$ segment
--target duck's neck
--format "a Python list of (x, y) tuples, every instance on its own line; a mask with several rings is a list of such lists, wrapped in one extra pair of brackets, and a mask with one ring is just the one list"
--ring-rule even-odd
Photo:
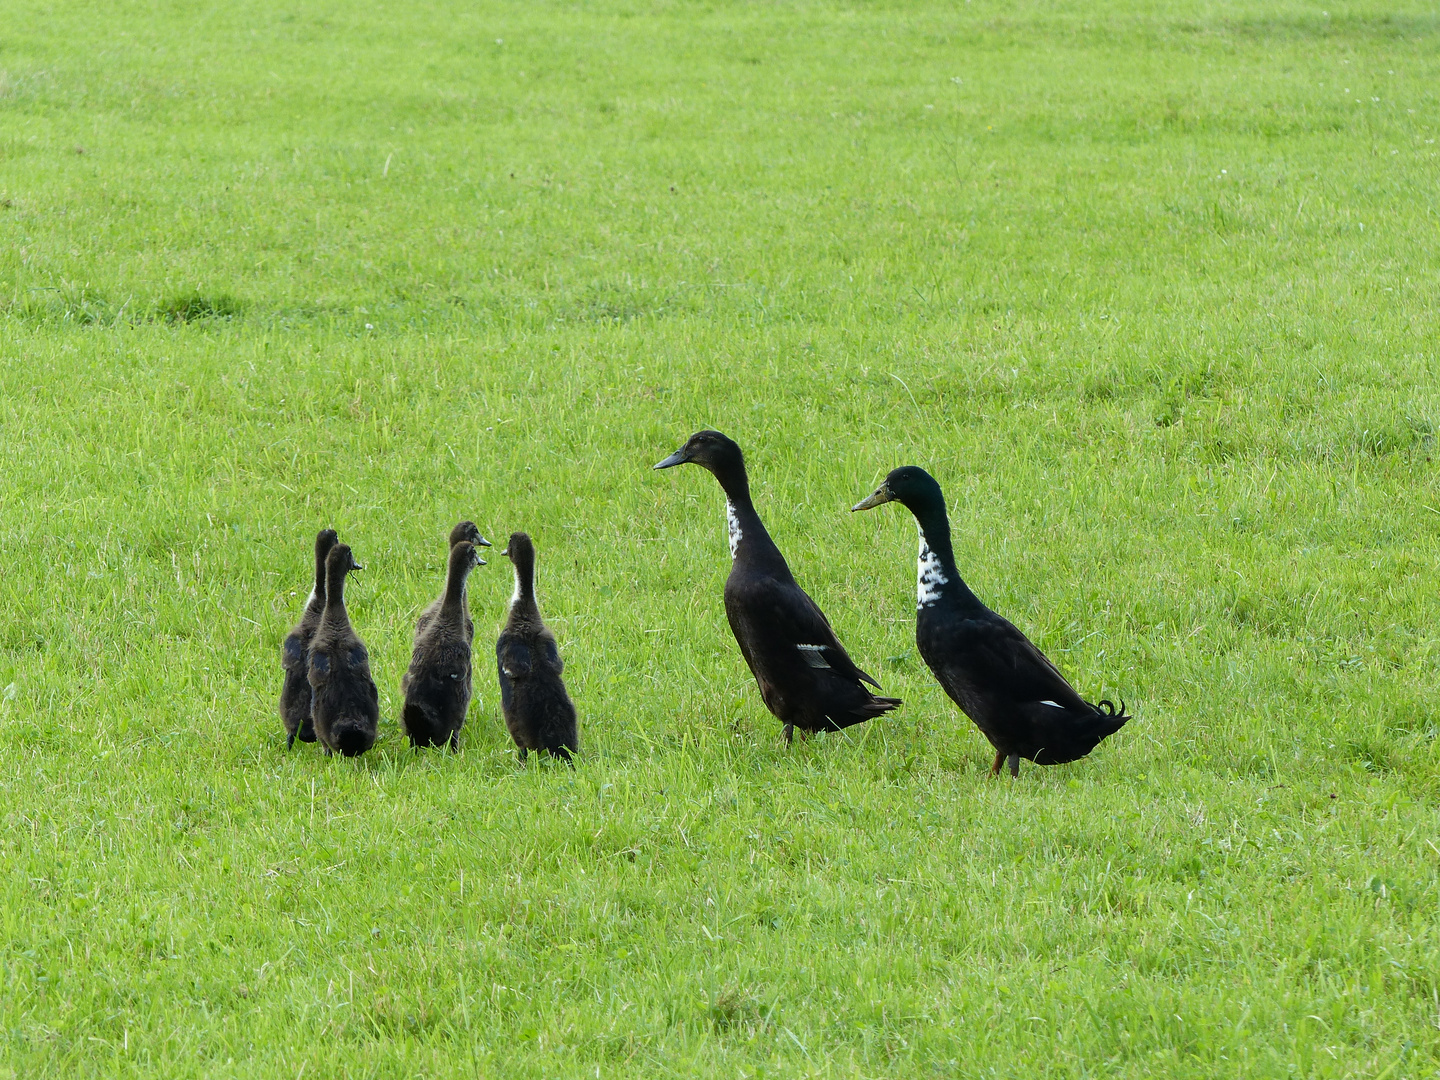
[(911, 508), (917, 522), (919, 533), (919, 550), (917, 562), (917, 611), (938, 605), (963, 605), (978, 601), (961, 577), (955, 564), (949, 524), (943, 501)]
[(515, 584), (510, 603), (510, 611), (512, 615), (521, 614), (538, 614), (538, 606), (535, 599), (534, 582), (534, 558), (532, 553), (525, 551), (517, 553), (513, 561)]
[(344, 587), (348, 571), (337, 564), (334, 568), (327, 568), (326, 580), (324, 584), (324, 609), (323, 620), (330, 623), (343, 624), (348, 623), (348, 613), (344, 600)]
[(467, 605), (466, 588), (469, 573), (472, 568), (468, 561), (455, 560), (448, 568), (446, 585), (441, 608), (442, 617), (457, 619), (462, 618)]
[(306, 604), (306, 611), (313, 610), (317, 612), (323, 612), (326, 595), (326, 564), (325, 555), (317, 548), (316, 559), (315, 582)]
[(768, 533), (752, 502), (747, 475), (742, 466), (714, 473), (727, 499), (726, 512), (728, 537), (732, 560), (744, 553), (748, 561), (755, 562), (775, 561), (781, 566), (786, 566), (784, 559)]

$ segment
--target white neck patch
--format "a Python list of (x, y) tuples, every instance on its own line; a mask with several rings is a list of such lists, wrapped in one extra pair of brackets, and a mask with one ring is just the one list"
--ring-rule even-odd
[(922, 529), (919, 534), (919, 548), (917, 570), (917, 610), (940, 600), (940, 588), (949, 581), (945, 574), (938, 558), (930, 549)]
[(514, 574), (514, 586), (510, 602), (512, 608), (521, 597), (520, 575), (517, 567)]
[(727, 499), (726, 509), (729, 545), (732, 559), (736, 557), (739, 544), (742, 538), (742, 533), (733, 503)]

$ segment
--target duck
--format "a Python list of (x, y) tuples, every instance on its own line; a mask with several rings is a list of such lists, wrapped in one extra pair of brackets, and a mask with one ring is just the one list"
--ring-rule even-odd
[(365, 753), (376, 740), (379, 718), (378, 691), (370, 670), (368, 651), (352, 627), (344, 601), (344, 587), (348, 573), (362, 569), (349, 546), (338, 542), (327, 552), (325, 608), (310, 646), (307, 675), (312, 694), (312, 715), (315, 733), (326, 752), (351, 757)]
[[(482, 534), (474, 522), (466, 520), (456, 524), (449, 534), (447, 551), (452, 551), (455, 546), (462, 542), (468, 542), (477, 548), (493, 546)], [(431, 603), (420, 615), (417, 624), (417, 639), (427, 623), (438, 613), (444, 602), (445, 595), (442, 591), (441, 596)], [(473, 643), (474, 623), (469, 613), (468, 602), (463, 604), (467, 642)], [(476, 565), (487, 565), (483, 559), (479, 559)]]
[(303, 742), (314, 742), (316, 738), (311, 717), (311, 691), (307, 676), (309, 647), (324, 612), (326, 589), (326, 555), (338, 541), (337, 532), (329, 527), (317, 533), (314, 547), (315, 561), (314, 585), (306, 601), (300, 620), (286, 637), (282, 646), (283, 679), (279, 705), (282, 722), (287, 733), (286, 750), (292, 749), (297, 737)]
[(496, 654), (502, 709), (509, 732), (518, 749), (519, 759), (524, 762), (530, 750), (542, 751), (570, 763), (579, 749), (576, 711), (561, 676), (564, 669), (554, 634), (543, 624), (534, 589), (535, 549), (532, 539), (525, 532), (514, 532), (501, 554), (513, 562), (515, 585), (506, 620), (497, 641)]
[(976, 725), (996, 750), (990, 774), (995, 777), (1007, 763), (1011, 777), (1018, 777), (1021, 757), (1038, 765), (1058, 765), (1081, 759), (1131, 719), (1122, 702), (1118, 709), (1108, 698), (1093, 704), (1081, 698), (1055, 665), (1012, 623), (986, 606), (965, 583), (956, 567), (944, 497), (939, 483), (921, 467), (905, 466), (891, 471), (876, 491), (851, 508), (858, 512), (897, 500), (914, 514), (919, 530), (916, 636), (918, 652), (947, 694)]
[(458, 749), (458, 733), (463, 726), (472, 694), (471, 653), (474, 629), (467, 612), (466, 579), (475, 566), (485, 565), (472, 541), (462, 539), (450, 548), (445, 589), (440, 599), (428, 607), (418, 622), (411, 662), (400, 684), (404, 702), (400, 723), (413, 748), (449, 744), (451, 751)]
[(717, 479), (725, 495), (727, 527), (732, 566), (724, 588), (724, 603), (728, 622), (768, 710), (782, 722), (785, 743), (792, 743), (795, 729), (805, 733), (840, 730), (883, 715), (902, 704), (901, 699), (874, 695), (865, 684), (880, 690), (879, 683), (851, 660), (821, 609), (797, 583), (783, 555), (766, 530), (752, 502), (742, 451), (737, 443), (718, 431), (707, 429), (694, 433), (680, 449), (655, 465), (654, 469), (666, 469), (691, 462), (705, 468)]

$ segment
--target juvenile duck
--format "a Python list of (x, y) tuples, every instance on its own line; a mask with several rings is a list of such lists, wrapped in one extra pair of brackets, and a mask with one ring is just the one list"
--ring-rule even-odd
[(345, 756), (357, 756), (370, 748), (376, 739), (379, 717), (378, 692), (370, 671), (367, 649), (353, 630), (344, 601), (344, 585), (349, 572), (363, 568), (354, 560), (350, 546), (336, 543), (326, 557), (326, 592), (324, 612), (309, 649), (308, 681), (312, 692), (312, 712), (315, 734), (327, 752), (337, 752)]
[(795, 727), (805, 732), (841, 729), (879, 716), (901, 704), (900, 699), (872, 695), (862, 683), (881, 689), (877, 682), (853, 663), (815, 602), (800, 588), (752, 504), (742, 452), (736, 443), (717, 431), (703, 430), (691, 436), (686, 445), (653, 467), (660, 470), (685, 463), (695, 463), (712, 472), (726, 494), (729, 543), (733, 562), (723, 593), (727, 618), (742, 653), (757, 682), (765, 705), (784, 724), (783, 737), (790, 743)]
[(578, 750), (577, 714), (561, 678), (563, 667), (554, 635), (542, 622), (534, 591), (535, 548), (531, 539), (525, 532), (512, 533), (503, 554), (514, 563), (515, 586), (506, 623), (497, 641), (496, 652), (502, 707), (508, 729), (519, 750), (519, 759), (524, 762), (529, 750), (545, 751), (568, 762)]
[(324, 611), (326, 591), (326, 555), (337, 542), (337, 532), (328, 528), (318, 532), (315, 543), (315, 583), (304, 607), (301, 619), (286, 638), (282, 647), (283, 680), (280, 701), (280, 712), (287, 735), (287, 751), (298, 737), (303, 743), (316, 741), (311, 716), (311, 691), (307, 676), (307, 653)]
[(918, 651), (947, 694), (979, 728), (996, 750), (991, 772), (997, 776), (1003, 764), (1017, 777), (1021, 757), (1040, 765), (1062, 764), (1088, 755), (1100, 741), (1119, 730), (1131, 717), (1106, 699), (1095, 705), (1083, 700), (1042, 652), (1014, 625), (985, 606), (965, 584), (956, 567), (943, 494), (937, 482), (921, 467), (907, 466), (893, 470), (875, 492), (852, 508), (863, 511), (890, 501), (901, 501), (915, 516), (919, 529), (916, 638)]
[[(462, 541), (469, 542), (477, 548), (492, 546), (490, 542), (481, 535), (475, 523), (468, 521), (461, 521), (452, 529), (447, 547), (451, 550)], [(444, 602), (444, 593), (420, 614), (417, 625), (417, 637), (427, 624), (439, 611)], [(469, 614), (468, 603), (464, 605), (465, 611), (466, 640), (473, 643), (473, 622)], [(483, 559), (479, 559), (477, 551), (477, 565), (487, 565)]]
[(445, 590), (439, 600), (427, 609), (418, 623), (412, 659), (400, 685), (404, 699), (401, 724), (413, 747), (437, 746), (448, 742), (452, 750), (458, 749), (458, 734), (464, 723), (472, 693), (471, 648), (473, 634), (467, 612), (466, 579), (473, 568), (483, 564), (473, 543), (465, 539), (451, 546)]

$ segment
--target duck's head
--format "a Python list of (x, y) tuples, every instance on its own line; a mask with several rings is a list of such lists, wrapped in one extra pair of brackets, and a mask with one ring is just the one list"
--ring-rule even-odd
[(363, 566), (356, 561), (353, 555), (352, 550), (348, 545), (338, 543), (331, 548), (326, 557), (327, 577), (333, 578), (336, 574), (347, 575), (353, 571), (363, 570)]
[(532, 540), (526, 532), (514, 532), (510, 536), (506, 547), (499, 553), (518, 564), (525, 561), (534, 562), (534, 546)]
[[(485, 539), (474, 522), (466, 520), (457, 523), (451, 532), (448, 545), (452, 548), (463, 541), (478, 547), (488, 547), (492, 546), (489, 541)], [(484, 565), (483, 560), (479, 565)]]
[(449, 557), (449, 566), (451, 571), (468, 571), (474, 567), (486, 565), (485, 560), (480, 557), (477, 547), (468, 540), (462, 540), (452, 546)]
[(913, 512), (920, 508), (930, 506), (937, 502), (943, 507), (943, 494), (938, 483), (928, 472), (917, 466), (904, 466), (891, 471), (874, 493), (852, 507), (852, 512), (870, 509), (887, 502), (899, 501)]
[(338, 533), (332, 528), (321, 529), (317, 535), (315, 543), (315, 552), (318, 560), (323, 564), (330, 550), (338, 541)]
[(655, 465), (654, 469), (664, 469), (686, 463), (695, 463), (714, 473), (725, 471), (738, 467), (743, 469), (743, 455), (737, 443), (718, 431), (707, 429), (694, 433), (680, 449)]

